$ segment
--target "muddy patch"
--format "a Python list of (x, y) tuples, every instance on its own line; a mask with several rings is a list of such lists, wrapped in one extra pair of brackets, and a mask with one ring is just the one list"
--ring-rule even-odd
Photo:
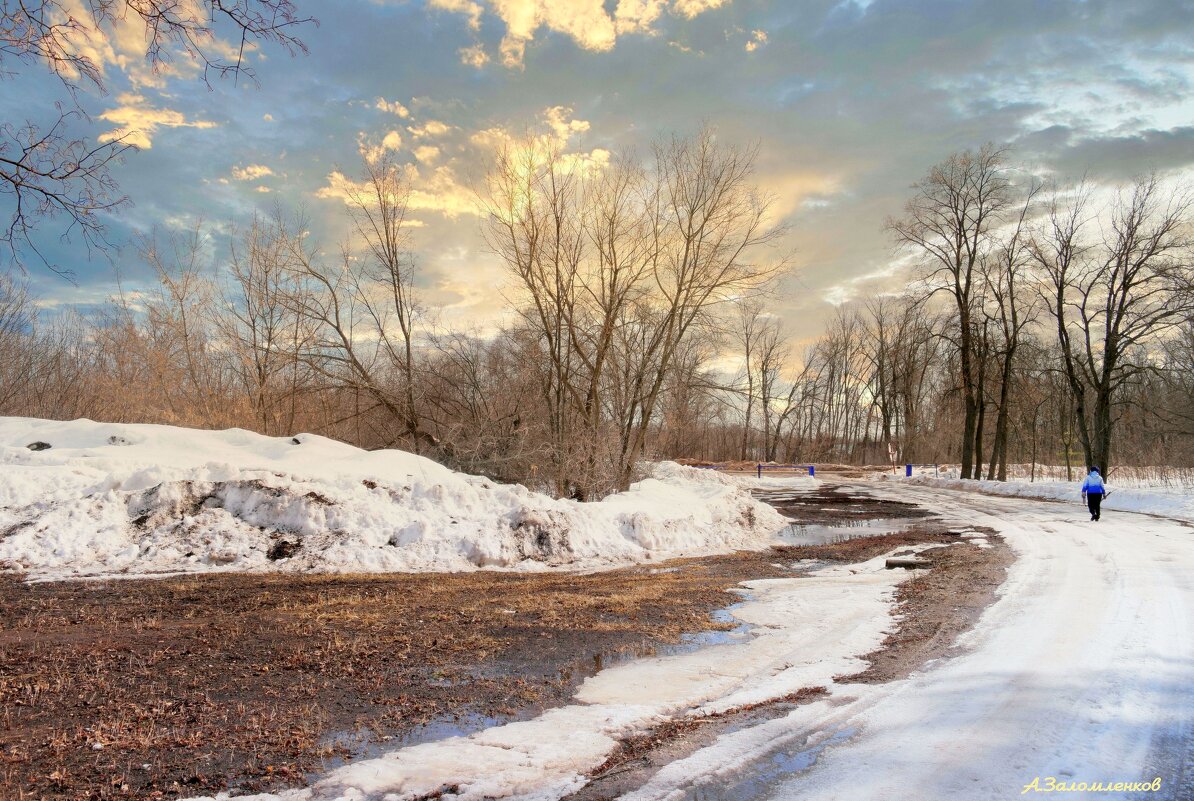
[[(898, 624), (880, 649), (863, 657), (870, 665), (857, 675), (835, 677), (841, 681), (876, 683), (901, 679), (931, 660), (949, 656), (958, 635), (972, 627), (983, 610), (992, 602), (1012, 560), (1011, 550), (993, 531), (968, 529), (966, 535), (984, 534), (986, 547), (937, 522), (924, 522), (901, 532), (844, 539), (838, 542), (801, 547), (777, 547), (773, 551), (798, 565), (822, 566), (833, 563), (862, 561), (902, 547), (930, 543), (938, 546), (921, 551), (932, 562), (932, 568), (899, 585), (896, 595)], [(806, 688), (792, 696), (710, 717), (682, 718), (625, 741), (605, 765), (592, 773), (590, 784), (568, 797), (566, 801), (608, 801), (641, 787), (664, 765), (688, 756), (713, 743), (721, 735), (784, 716), (798, 704), (815, 700), (824, 694), (824, 688)], [(776, 753), (774, 764), (779, 773), (800, 770), (817, 757), (815, 752)], [(748, 797), (748, 788), (718, 786), (714, 798)], [(752, 776), (749, 781), (767, 781), (767, 776)]]
[(706, 645), (721, 636), (732, 636), (737, 622), (716, 613), (741, 600), (727, 589), (747, 579), (791, 574), (767, 552), (680, 561), (589, 575), (492, 573), (341, 576), (213, 574), (150, 580), (23, 583), (14, 575), (0, 576), (0, 798), (88, 799), (189, 797), (229, 789), (247, 793), (301, 785), (308, 777), (348, 759), (533, 716), (546, 708), (567, 703), (582, 679), (620, 660)]
[(773, 506), (782, 514), (800, 525), (811, 525), (846, 526), (879, 519), (920, 519), (929, 517), (930, 513), (911, 503), (873, 497), (838, 486), (823, 485), (812, 491), (766, 490), (755, 491), (755, 496)]

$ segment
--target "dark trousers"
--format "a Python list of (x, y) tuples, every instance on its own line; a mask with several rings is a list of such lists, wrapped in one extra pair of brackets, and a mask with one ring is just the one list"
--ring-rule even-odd
[(1102, 493), (1087, 493), (1087, 499), (1088, 507), (1093, 520), (1099, 520), (1100, 516), (1100, 510), (1101, 502), (1103, 497)]

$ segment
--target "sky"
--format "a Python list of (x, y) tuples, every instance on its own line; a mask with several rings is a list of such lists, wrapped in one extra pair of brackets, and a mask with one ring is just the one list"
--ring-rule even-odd
[[(257, 80), (203, 82), (184, 58), (155, 73), (139, 58), (136, 32), (113, 30), (101, 50), (107, 92), (84, 92), (79, 101), (91, 116), (86, 133), (101, 138), (127, 132), (139, 146), (113, 173), (133, 204), (109, 221), (112, 241), (123, 244), (155, 228), (163, 234), (204, 224), (213, 271), (226, 262), (229, 232), (275, 204), (304, 211), (320, 244), (333, 254), (345, 232), (343, 186), (360, 172), (362, 153), (381, 148), (411, 166), (413, 235), (422, 296), (446, 326), (484, 329), (498, 319), (507, 296), (507, 277), (482, 240), (474, 195), (502, 139), (532, 131), (597, 162), (628, 148), (646, 154), (653, 139), (710, 127), (726, 142), (759, 148), (757, 180), (775, 199), (775, 218), (788, 228), (778, 251), (791, 256), (792, 272), (778, 286), (769, 305), (797, 342), (816, 336), (836, 303), (889, 290), (904, 281), (907, 261), (894, 252), (884, 221), (899, 212), (914, 182), (951, 152), (992, 142), (1010, 144), (1014, 163), (1026, 173), (1112, 184), (1149, 171), (1194, 176), (1194, 5), (1189, 2), (1072, 0), (782, 0), (295, 0), (300, 12), (318, 19), (300, 33), (310, 52), (293, 56), (268, 44), (247, 54)], [(120, 285), (128, 292), (146, 284), (151, 275), (132, 247), (91, 259), (79, 243), (60, 243), (46, 225), (43, 246), (59, 266), (74, 272), (74, 284), (30, 264), (28, 278), (45, 305), (99, 303)], [(25, 64), (18, 75), (0, 82), (0, 120), (45, 120), (63, 93), (54, 79)]]

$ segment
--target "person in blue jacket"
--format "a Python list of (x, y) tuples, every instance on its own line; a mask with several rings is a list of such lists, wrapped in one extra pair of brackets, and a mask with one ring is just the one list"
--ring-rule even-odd
[(1086, 500), (1092, 521), (1098, 521), (1100, 517), (1100, 506), (1105, 493), (1105, 487), (1098, 468), (1092, 467), (1081, 488), (1082, 497)]

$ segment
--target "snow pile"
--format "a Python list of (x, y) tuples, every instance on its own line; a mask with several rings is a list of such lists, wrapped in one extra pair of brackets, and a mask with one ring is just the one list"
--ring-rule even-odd
[[(1080, 504), (1082, 500), (1079, 490), (1082, 481), (1064, 482), (987, 481), (983, 480), (937, 479), (927, 476), (915, 476), (909, 479), (896, 479), (907, 483), (921, 486), (978, 492), (995, 495), (1057, 501)], [(1194, 498), (1185, 493), (1145, 488), (1119, 488), (1110, 480), (1107, 485), (1108, 493), (1101, 504), (1104, 510), (1137, 512), (1177, 518), (1194, 521)]]
[(0, 418), (0, 567), (29, 573), (34, 578), (237, 570), (348, 572), (464, 570), (488, 567), (539, 569), (549, 566), (592, 568), (692, 554), (762, 547), (787, 521), (728, 477), (665, 462), (655, 466), (653, 476), (596, 504), (557, 500), (516, 485), (499, 485), (485, 478), (456, 473), (426, 458), (395, 450), (369, 452), (319, 436), (267, 437), (242, 430), (204, 431), (165, 426)]

